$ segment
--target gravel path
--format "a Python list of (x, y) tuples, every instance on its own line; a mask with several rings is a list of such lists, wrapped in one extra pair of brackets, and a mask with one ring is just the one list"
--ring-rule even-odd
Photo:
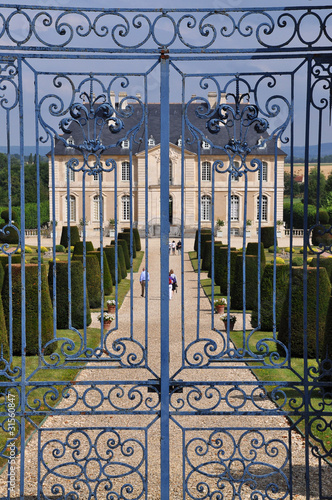
[[(302, 437), (290, 429), (287, 419), (281, 415), (276, 415), (276, 407), (257, 386), (256, 379), (246, 364), (223, 357), (222, 362), (212, 368), (197, 369), (188, 365), (175, 377), (184, 381), (199, 381), (203, 384), (199, 390), (197, 384), (184, 388), (183, 393), (174, 393), (171, 398), (172, 412), (170, 427), (170, 500), (183, 500), (183, 477), (187, 478), (185, 499), (221, 498), (212, 492), (222, 491), (224, 499), (272, 499), (291, 498), (288, 482), (291, 459), (293, 475), (293, 498), (305, 500), (305, 450)], [(77, 496), (65, 497), (72, 499), (130, 500), (139, 497), (148, 482), (148, 500), (158, 500), (160, 496), (159, 420), (149, 410), (159, 406), (156, 394), (140, 387), (139, 392), (124, 382), (153, 380), (153, 374), (144, 368), (114, 369), (106, 353), (97, 364), (91, 363), (79, 374), (74, 387), (57, 407), (59, 412), (71, 406), (78, 414), (53, 415), (46, 419), (40, 432), (33, 435), (26, 448), (25, 498), (36, 498), (38, 479), (47, 498), (62, 498), (76, 487)], [(180, 256), (170, 256), (170, 265), (178, 276), (179, 291), (170, 302), (170, 373), (174, 375), (182, 366), (182, 341), (186, 347), (192, 344), (187, 353), (187, 360), (194, 365), (222, 351), (225, 332), (212, 331), (210, 305), (201, 288), (197, 289), (197, 275), (192, 270), (188, 255), (185, 253), (184, 282), (181, 277)], [(128, 294), (119, 313), (119, 329), (109, 335), (106, 345), (110, 352), (119, 352), (111, 341), (122, 338), (120, 349), (127, 348), (122, 358), (125, 364), (138, 362), (143, 354), (138, 343), (145, 345), (145, 313), (146, 301), (140, 295), (139, 274), (135, 274), (133, 296), (133, 330), (130, 322), (131, 300)], [(159, 241), (151, 239), (149, 243), (149, 270), (151, 278), (148, 294), (148, 366), (155, 373), (159, 374), (160, 342)], [(318, 462), (312, 455), (310, 461), (311, 499), (319, 499)], [(332, 482), (328, 467), (323, 465), (321, 471), (323, 479), (323, 494), (328, 495), (332, 490)], [(180, 292), (183, 288), (185, 295), (185, 325), (182, 331)], [(197, 343), (197, 290), (201, 294), (199, 339)], [(0, 478), (0, 491), (3, 496), (7, 487), (5, 473)], [(85, 414), (95, 407), (109, 413), (100, 415)], [(185, 251), (192, 250), (193, 241), (185, 241)], [(125, 412), (137, 404), (137, 413), (133, 415)], [(235, 326), (241, 330), (242, 314)], [(92, 326), (101, 326), (94, 315)], [(41, 460), (37, 460), (38, 445), (41, 450)], [(212, 408), (211, 414), (204, 414), (205, 408)], [(217, 317), (215, 327), (222, 328)], [(128, 340), (132, 332), (135, 343)], [(133, 353), (137, 356), (128, 358), (127, 353)], [(272, 483), (278, 484), (278, 490), (274, 489)], [(206, 344), (211, 338), (215, 344)], [(261, 414), (252, 416), (253, 410)], [(254, 491), (262, 493), (252, 497)], [(147, 462), (143, 447), (149, 457)], [(110, 381), (118, 381), (117, 387)]]

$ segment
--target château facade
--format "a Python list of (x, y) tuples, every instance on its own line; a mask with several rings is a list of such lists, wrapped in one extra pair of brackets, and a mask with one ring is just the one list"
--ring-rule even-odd
[[(106, 165), (106, 160), (112, 158), (115, 167), (110, 172), (106, 166), (100, 177), (99, 173), (83, 173), (78, 167), (70, 168), (71, 162), (75, 157), (79, 166), (84, 160), (77, 147), (81, 142), (78, 130), (72, 129), (64, 142), (60, 139), (55, 140), (53, 160), (49, 154), (50, 201), (51, 221), (53, 196), (55, 203), (55, 217), (59, 228), (67, 224), (67, 198), (69, 192), (69, 223), (78, 225), (83, 218), (83, 205), (85, 210), (86, 231), (88, 235), (96, 234), (100, 227), (101, 209), (103, 214), (103, 228), (107, 231), (110, 219), (117, 219), (118, 231), (129, 226), (131, 217), (134, 225), (144, 232), (147, 219), (150, 234), (156, 234), (160, 219), (160, 174), (162, 167), (169, 170), (169, 215), (171, 227), (180, 225), (182, 200), (181, 187), (183, 178), (183, 212), (185, 232), (191, 232), (198, 226), (199, 218), (203, 227), (211, 227), (213, 201), (215, 219), (221, 219), (226, 223), (230, 218), (232, 235), (241, 235), (245, 221), (250, 220), (253, 234), (257, 230), (259, 217), (262, 225), (272, 225), (283, 219), (284, 153), (276, 144), (276, 138), (269, 138), (266, 133), (259, 133), (253, 128), (249, 130), (246, 139), (252, 150), (246, 157), (247, 169), (241, 163), (241, 158), (234, 154), (230, 166), (230, 158), (222, 148), (230, 141), (228, 127), (221, 127), (220, 133), (211, 133), (195, 112), (196, 105), (191, 104), (186, 113), (186, 135), (183, 143), (182, 136), (182, 104), (170, 104), (170, 124), (169, 165), (162, 165), (160, 158), (160, 104), (149, 104), (147, 121), (148, 139), (142, 133), (139, 140), (126, 137), (99, 157), (102, 165)], [(222, 161), (225, 165), (213, 174), (213, 166), (215, 161)], [(103, 145), (110, 142), (105, 129), (100, 140)], [(193, 137), (192, 126), (202, 131), (201, 138)], [(255, 159), (261, 160), (261, 167), (257, 169), (250, 163)]]

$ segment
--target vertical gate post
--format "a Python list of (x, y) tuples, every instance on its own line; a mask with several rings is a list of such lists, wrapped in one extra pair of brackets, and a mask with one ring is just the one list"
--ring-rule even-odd
[(169, 263), (169, 151), (169, 61), (168, 56), (162, 51), (160, 60), (161, 64), (161, 88), (160, 97), (161, 101), (160, 126), (161, 131), (160, 156), (160, 218), (161, 224), (160, 245), (161, 273), (160, 277), (161, 281), (161, 393), (161, 492), (161, 500), (169, 500), (169, 287), (168, 283)]

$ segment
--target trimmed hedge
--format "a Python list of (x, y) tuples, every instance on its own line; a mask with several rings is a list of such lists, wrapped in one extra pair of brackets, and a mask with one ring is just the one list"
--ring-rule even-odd
[[(203, 234), (208, 234), (211, 236), (208, 238), (206, 238), (211, 240), (212, 236), (211, 229), (201, 229), (200, 233), (202, 237)], [(198, 252), (198, 230), (196, 230), (195, 236), (194, 247), (194, 251)]]
[[(135, 245), (136, 251), (140, 251), (141, 249), (141, 242), (139, 232), (137, 228), (133, 228), (133, 238), (135, 242)], [(130, 234), (130, 228), (124, 228), (124, 230), (123, 231), (127, 233), (129, 232)]]
[[(216, 267), (217, 255), (219, 248), (220, 248), (226, 245), (223, 245), (222, 242), (216, 241), (215, 240), (214, 247), (214, 273), (216, 273)], [(207, 251), (210, 256), (207, 258), (209, 259), (208, 264), (208, 277), (211, 278), (211, 274), (212, 268), (211, 264), (212, 262), (212, 255), (211, 257), (212, 250), (212, 246), (210, 245)]]
[[(11, 255), (11, 260), (12, 264), (20, 264), (21, 262), (21, 255), (17, 253), (15, 253)], [(0, 255), (0, 262), (4, 268), (8, 264), (8, 260), (9, 260), (7, 255)]]
[(1, 292), (4, 280), (4, 277), (5, 273), (4, 268), (1, 262), (0, 263), (0, 294)]
[[(266, 263), (262, 262), (259, 264), (257, 256), (247, 255), (245, 257), (246, 271), (245, 281), (246, 285), (246, 309), (253, 309), (257, 303), (258, 285), (258, 267), (260, 264), (261, 274), (262, 277)], [(231, 285), (231, 291), (232, 307), (235, 309), (243, 309), (243, 256), (239, 254), (236, 258), (235, 269), (235, 274), (233, 283)]]
[[(325, 270), (326, 268), (331, 284), (332, 282), (332, 258), (326, 258), (320, 257), (319, 260), (319, 267), (325, 267)], [(317, 268), (318, 263), (318, 259), (317, 257), (313, 257), (310, 263), (309, 262), (310, 267), (314, 267)], [(332, 350), (331, 353), (332, 355)]]
[[(118, 240), (125, 240), (127, 243), (129, 254), (130, 256), (130, 233), (128, 232), (118, 233)], [(133, 258), (136, 258), (136, 246), (134, 238), (133, 239)]]
[[(274, 226), (268, 226), (266, 227), (261, 227), (261, 242), (263, 243), (264, 247), (264, 248), (268, 248), (274, 245), (275, 244), (274, 239)], [(277, 241), (276, 244), (277, 245), (278, 245)]]
[[(109, 268), (107, 259), (104, 254), (103, 263), (103, 278), (104, 294), (109, 296), (112, 292), (112, 277)], [(88, 255), (94, 255), (97, 257), (100, 269), (101, 269), (101, 252), (99, 251), (94, 251), (89, 253)]]
[[(218, 249), (216, 256), (215, 275), (215, 283), (220, 286), (220, 292), (223, 296), (227, 294), (227, 268), (228, 250), (228, 246), (223, 246)], [(231, 248), (230, 257), (230, 279), (231, 287), (234, 280), (235, 274), (235, 267), (236, 259), (237, 255), (242, 255), (242, 253), (238, 251), (234, 248)]]
[[(57, 316), (57, 329), (69, 329), (69, 308), (68, 285), (68, 262), (64, 261), (56, 262), (56, 294)], [(71, 262), (71, 310), (72, 326), (75, 328), (80, 329), (84, 327), (84, 313), (83, 290), (83, 267), (82, 263), (76, 260)], [(49, 269), (48, 278), (51, 296), (53, 298), (53, 275), (54, 261), (49, 261)], [(87, 294), (86, 310), (85, 314), (87, 327), (91, 322), (91, 315), (90, 311), (88, 293)]]
[[(0, 296), (0, 353), (2, 349), (4, 359), (9, 361), (9, 350), (8, 337), (5, 318), (1, 294)], [(0, 372), (5, 370), (6, 366), (6, 363), (0, 361)], [(8, 378), (4, 375), (0, 375), (0, 380), (3, 381), (8, 381)]]
[[(314, 358), (323, 354), (323, 348), (326, 323), (331, 292), (331, 284), (326, 269), (320, 266), (319, 270), (307, 267), (307, 295), (308, 299), (307, 318), (307, 344), (308, 358)], [(295, 357), (303, 358), (303, 267), (293, 267), (292, 272), (291, 311), (291, 349), (290, 356)], [(289, 289), (283, 306), (278, 335), (278, 340), (287, 347), (289, 340)], [(320, 352), (316, 354), (316, 315), (317, 311), (316, 298), (316, 293), (317, 271), (318, 273), (319, 286), (318, 307), (318, 340)], [(284, 351), (280, 345), (278, 348), (280, 354), (285, 355)]]
[[(73, 246), (78, 242), (80, 241), (79, 230), (77, 226), (70, 226), (70, 245)], [(60, 244), (66, 248), (68, 248), (68, 238), (67, 236), (68, 226), (63, 226), (62, 229)]]
[[(47, 277), (46, 265), (41, 265), (41, 306), (39, 306), (38, 297), (38, 265), (32, 264), (25, 264), (26, 312), (25, 318), (26, 326), (26, 355), (38, 355), (38, 315), (39, 307), (41, 307), (42, 349), (44, 348), (45, 344), (53, 339), (53, 313)], [(12, 267), (12, 283), (11, 287), (12, 293), (13, 317), (12, 328), (13, 326), (13, 355), (21, 356), (21, 264), (14, 264)], [(9, 275), (7, 266), (5, 273), (5, 277), (2, 292), (2, 297), (7, 329), (9, 332)], [(57, 348), (57, 342), (53, 342), (44, 350), (44, 354), (49, 355)]]
[[(115, 246), (110, 245), (112, 246), (106, 246), (104, 249), (104, 253), (108, 263), (109, 268), (112, 278), (112, 283), (114, 286), (116, 282), (115, 267)], [(120, 283), (122, 278), (121, 269), (119, 259), (118, 260), (118, 283)]]
[[(123, 249), (121, 244), (118, 244), (118, 261), (120, 265), (121, 273), (121, 278), (124, 279), (127, 277), (127, 273), (126, 266)], [(123, 239), (122, 241), (124, 241)]]
[[(267, 264), (262, 277), (261, 286), (261, 330), (266, 331), (273, 331), (273, 310), (272, 306), (273, 302), (273, 282), (274, 264)], [(282, 312), (282, 310), (289, 284), (289, 266), (285, 264), (280, 264), (276, 266), (276, 293), (275, 297), (276, 313), (276, 328), (278, 329)], [(252, 311), (251, 320), (251, 324), (255, 329), (258, 325), (258, 307), (257, 301)]]
[[(16, 223), (12, 223), (11, 226), (7, 227), (4, 231), (5, 232), (0, 232), (0, 242), (2, 243), (15, 244), (15, 245), (19, 243), (19, 230), (17, 231), (13, 226), (17, 227)], [(2, 229), (10, 223), (8, 222), (4, 222), (6, 223), (0, 224), (0, 229)]]
[[(95, 255), (87, 254), (86, 257), (86, 281), (87, 285), (89, 302), (90, 308), (96, 308), (101, 306), (101, 279), (100, 266), (97, 258)], [(83, 255), (73, 255), (72, 262), (77, 260), (83, 263)]]
[(56, 252), (65, 252), (65, 247), (62, 245), (56, 245)]
[[(83, 250), (84, 246), (83, 245), (83, 241), (77, 241), (74, 246), (73, 256), (78, 255), (83, 255)], [(94, 247), (92, 242), (90, 241), (86, 241), (86, 253), (94, 251)]]
[[(128, 246), (127, 241), (123, 239), (118, 239), (118, 245), (121, 245), (122, 247), (123, 252), (125, 261), (125, 265), (127, 270), (130, 270), (130, 258)], [(111, 245), (115, 245), (115, 240), (111, 240)]]

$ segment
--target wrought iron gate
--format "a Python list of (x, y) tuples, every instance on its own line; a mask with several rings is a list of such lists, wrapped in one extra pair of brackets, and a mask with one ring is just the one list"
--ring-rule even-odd
[[(331, 272), (329, 261), (332, 235), (329, 181), (323, 180), (324, 143), (330, 143), (332, 18), (329, 7), (247, 9), (85, 9), (2, 5), (0, 11), (1, 197), (2, 216), (0, 258), (1, 297), (0, 312), (1, 498), (132, 499), (265, 499), (304, 498), (331, 499)], [(115, 303), (122, 303), (122, 287), (130, 289), (109, 327), (102, 312), (99, 330), (94, 323), (110, 292), (110, 272)], [(136, 266), (137, 233), (143, 242), (143, 265), (152, 277), (141, 290)], [(181, 249), (175, 257), (170, 242), (170, 202), (173, 220), (181, 220)], [(177, 266), (179, 292), (170, 301), (169, 268)], [(222, 295), (228, 305), (224, 321), (215, 313), (214, 300)], [(160, 220), (160, 244), (149, 238), (149, 220)], [(129, 265), (124, 265), (119, 235), (129, 242)], [(43, 213), (47, 175), (49, 188), (49, 218)], [(297, 166), (298, 146), (303, 146), (303, 166)], [(70, 252), (77, 237), (79, 226), (83, 243)], [(283, 182), (287, 154), (290, 183)], [(315, 158), (316, 171), (311, 172), (310, 159)], [(292, 230), (304, 230), (300, 241)], [(300, 188), (294, 175), (304, 178)], [(91, 254), (90, 239), (98, 249)], [(48, 172), (42, 157), (47, 154)], [(29, 238), (36, 226), (35, 241)]]

